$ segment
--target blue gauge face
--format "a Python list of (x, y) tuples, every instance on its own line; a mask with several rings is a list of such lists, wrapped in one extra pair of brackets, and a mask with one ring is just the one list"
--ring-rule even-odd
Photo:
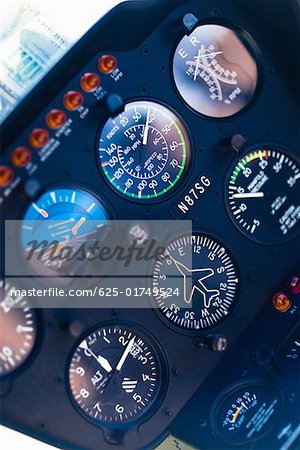
[(77, 248), (83, 243), (91, 239), (103, 240), (107, 233), (109, 228), (109, 216), (102, 203), (92, 194), (84, 190), (76, 188), (55, 188), (44, 192), (37, 201), (31, 203), (24, 216), (21, 233), (21, 241), (22, 247), (26, 255), (31, 248), (29, 243), (33, 241), (41, 242), (46, 241), (51, 249), (51, 242), (58, 242), (60, 250), (65, 246)]
[(182, 179), (190, 162), (190, 143), (184, 125), (174, 113), (162, 105), (147, 101), (138, 101), (126, 105), (124, 112), (117, 117), (108, 120), (102, 131), (99, 144), (98, 155), (100, 167), (109, 183), (120, 193), (130, 198), (142, 201), (147, 201), (159, 198), (168, 193), (177, 186)]

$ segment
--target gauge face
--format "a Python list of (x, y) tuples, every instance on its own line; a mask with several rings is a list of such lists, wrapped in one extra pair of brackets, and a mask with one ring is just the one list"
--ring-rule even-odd
[(275, 387), (263, 384), (250, 384), (236, 389), (222, 400), (216, 411), (216, 427), (220, 435), (225, 440), (237, 444), (245, 444), (262, 438), (274, 424), (281, 408), (281, 395)]
[(9, 294), (14, 287), (7, 283), (0, 282), (1, 293), (0, 314), (0, 376), (4, 376), (10, 374), (22, 365), (27, 359), (33, 349), (36, 338), (36, 316), (34, 312), (29, 306), (25, 298), (21, 297), (13, 297)]
[[(182, 329), (197, 331), (215, 327), (225, 320), (231, 312), (237, 301), (239, 284), (239, 277), (237, 267), (231, 255), (223, 245), (209, 236), (198, 234), (182, 236), (170, 243), (161, 259), (155, 265), (153, 277), (153, 291), (158, 293), (154, 297), (161, 313), (167, 321)], [(181, 299), (179, 306), (174, 287), (174, 279)], [(171, 286), (175, 295), (169, 296), (164, 295)], [(181, 307), (183, 303), (187, 308)]]
[(46, 266), (50, 269), (58, 269), (61, 260), (48, 258), (53, 250), (51, 243), (58, 242), (57, 251), (61, 251), (65, 247), (69, 247), (78, 248), (89, 239), (93, 238), (102, 241), (106, 235), (109, 227), (109, 217), (102, 203), (92, 194), (86, 191), (76, 188), (54, 188), (42, 194), (36, 202), (32, 202), (26, 212), (23, 221), (21, 233), (21, 242), (27, 258), (33, 247), (29, 244), (33, 241), (40, 243), (46, 240), (49, 244), (49, 252), (45, 251), (43, 260), (45, 264), (39, 264), (42, 262), (38, 258), (40, 247), (38, 247), (37, 258), (30, 258), (30, 262), (36, 271), (40, 272), (40, 268), (43, 273)]
[(156, 348), (145, 336), (125, 326), (113, 325), (97, 329), (81, 341), (72, 356), (69, 371), (69, 378), (71, 393), (77, 405), (86, 416), (98, 422), (117, 426), (138, 420), (143, 420), (156, 403), (161, 392), (162, 379), (161, 360)]
[(300, 358), (300, 325), (298, 325), (293, 331), (286, 341), (280, 346), (279, 352), (279, 356), (289, 363), (292, 364), (299, 364)]
[(99, 144), (98, 158), (101, 169), (110, 184), (120, 193), (133, 199), (144, 201), (156, 199), (169, 192), (182, 180), (190, 161), (191, 152), (189, 139), (183, 124), (175, 114), (160, 104), (144, 101), (138, 101), (126, 105), (124, 113), (113, 119), (109, 119), (102, 131)]
[(224, 118), (234, 115), (246, 107), (253, 97), (257, 86), (258, 74), (257, 64), (235, 31), (220, 25), (211, 24), (198, 26), (191, 35), (184, 37), (177, 47), (174, 58), (173, 69), (175, 84), (184, 101), (197, 112), (212, 118)]
[(299, 233), (300, 215), (300, 168), (298, 163), (284, 153), (276, 150), (264, 149), (254, 151), (246, 155), (234, 168), (229, 182), (227, 202), (230, 216), (237, 227), (251, 239), (268, 244), (285, 242)]

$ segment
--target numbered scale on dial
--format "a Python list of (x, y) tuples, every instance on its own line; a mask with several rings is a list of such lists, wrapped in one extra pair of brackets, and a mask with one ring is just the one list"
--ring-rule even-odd
[(224, 440), (236, 444), (245, 444), (247, 447), (252, 442), (260, 439), (265, 436), (269, 429), (276, 424), (276, 420), (281, 410), (282, 402), (280, 392), (275, 386), (259, 382), (257, 383), (251, 383), (237, 386), (230, 391), (226, 390), (223, 397), (218, 404), (215, 410), (213, 426)]
[(76, 406), (80, 408), (85, 416), (99, 423), (114, 426), (118, 426), (132, 422), (144, 420), (162, 400), (163, 377), (163, 357), (155, 342), (147, 335), (127, 326), (121, 325), (111, 325), (98, 328), (82, 339), (72, 355), (69, 368), (69, 378), (71, 394)]
[(170, 110), (160, 104), (144, 101), (137, 101), (126, 105), (124, 112), (117, 117), (109, 119), (102, 130), (99, 142), (98, 159), (101, 170), (109, 184), (121, 194), (132, 199), (143, 201), (155, 200), (172, 191), (183, 180), (190, 162), (191, 154), (190, 143), (186, 129), (180, 119)]
[(250, 239), (269, 244), (283, 243), (299, 234), (300, 216), (300, 166), (298, 162), (281, 151), (272, 149), (258, 149), (247, 154), (235, 165), (230, 177), (227, 195), (227, 205), (230, 216), (234, 224)]
[[(232, 312), (238, 298), (240, 280), (237, 266), (232, 256), (225, 246), (210, 236), (199, 234), (181, 236), (167, 245), (165, 252), (155, 266), (153, 276), (153, 289), (155, 293), (155, 300), (160, 312), (167, 321), (182, 330), (200, 331), (214, 327), (223, 322)], [(178, 289), (180, 298), (176, 295), (164, 295), (171, 286), (174, 291), (175, 285)]]
[(8, 375), (23, 365), (31, 353), (35, 344), (37, 323), (36, 315), (24, 297), (17, 295), (12, 295), (15, 287), (8, 283), (1, 281), (0, 284), (1, 293), (0, 312), (0, 376)]
[(256, 90), (258, 78), (258, 68), (255, 60), (238, 33), (231, 29), (220, 25), (212, 24), (205, 24), (196, 28), (189, 36), (185, 36), (179, 44), (174, 55), (173, 68), (174, 80), (179, 93), (186, 103), (197, 112), (212, 118), (224, 118), (234, 115), (246, 107), (252, 99)]

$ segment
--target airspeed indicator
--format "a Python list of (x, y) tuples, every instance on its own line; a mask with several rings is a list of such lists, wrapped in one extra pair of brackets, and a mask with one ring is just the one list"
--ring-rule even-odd
[(106, 123), (101, 133), (98, 151), (98, 159), (101, 170), (109, 184), (121, 194), (129, 198), (144, 202), (157, 199), (173, 190), (183, 178), (189, 165), (191, 153), (190, 144), (187, 132), (181, 120), (170, 110), (159, 104), (148, 101), (139, 101), (126, 104), (124, 112), (115, 118), (110, 118)]

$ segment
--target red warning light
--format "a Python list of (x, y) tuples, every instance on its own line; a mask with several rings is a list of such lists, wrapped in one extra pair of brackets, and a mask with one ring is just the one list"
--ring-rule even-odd
[(11, 159), (13, 164), (17, 167), (23, 167), (27, 165), (31, 160), (31, 152), (25, 147), (18, 147), (13, 151)]
[(273, 304), (276, 309), (280, 312), (283, 313), (287, 311), (288, 311), (291, 306), (291, 302), (290, 300), (285, 293), (279, 292), (273, 296)]
[(49, 112), (46, 117), (46, 122), (49, 128), (54, 129), (54, 130), (60, 128), (66, 123), (67, 119), (66, 115), (63, 110), (54, 109)]
[(83, 75), (81, 79), (81, 88), (86, 92), (92, 93), (98, 89), (100, 85), (100, 78), (97, 74), (91, 73), (87, 73)]
[(104, 74), (110, 74), (117, 68), (118, 64), (116, 57), (115, 57), (112, 55), (104, 55), (99, 59), (98, 66), (100, 71)]
[(33, 130), (30, 135), (29, 138), (30, 145), (35, 148), (40, 148), (42, 147), (49, 141), (50, 137), (49, 133), (44, 129), (42, 129), (38, 128), (38, 129)]
[(13, 172), (11, 168), (6, 166), (0, 166), (0, 187), (5, 187), (9, 185), (13, 180), (14, 176)]
[(79, 92), (73, 91), (69, 91), (65, 96), (63, 101), (64, 103), (65, 108), (71, 111), (73, 111), (77, 110), (82, 106), (84, 99), (83, 100), (83, 95)]

